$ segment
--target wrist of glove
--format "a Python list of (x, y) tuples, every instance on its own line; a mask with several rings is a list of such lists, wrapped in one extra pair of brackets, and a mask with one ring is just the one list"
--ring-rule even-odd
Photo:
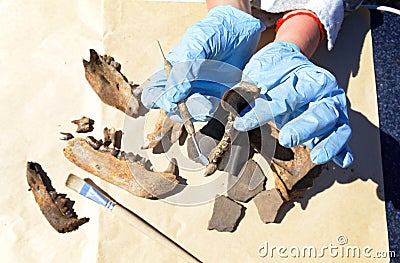
[(244, 111), (236, 118), (234, 126), (237, 130), (244, 131), (253, 129), (274, 119), (280, 130), (279, 143), (287, 148), (302, 144), (312, 148), (310, 155), (312, 161), (317, 164), (322, 164), (332, 160), (342, 167), (348, 167), (353, 161), (353, 156), (347, 144), (351, 136), (351, 129), (349, 125), (347, 112), (346, 97), (344, 90), (340, 87), (332, 74), (326, 70), (315, 65), (306, 58), (295, 44), (280, 42), (275, 42), (268, 45), (255, 54), (244, 69), (242, 80), (253, 83), (261, 88), (262, 94)]
[(204, 19), (191, 26), (186, 32), (179, 44), (167, 55), (167, 59), (173, 66), (170, 76), (166, 77), (162, 64), (146, 84), (147, 88), (142, 92), (142, 102), (146, 108), (160, 108), (166, 111), (173, 120), (181, 120), (177, 109), (177, 103), (187, 98), (186, 102), (188, 109), (194, 120), (205, 121), (212, 115), (218, 104), (215, 99), (221, 98), (225, 91), (240, 81), (241, 71), (255, 49), (261, 33), (265, 28), (261, 21), (242, 11), (230, 6), (219, 6), (212, 9)]

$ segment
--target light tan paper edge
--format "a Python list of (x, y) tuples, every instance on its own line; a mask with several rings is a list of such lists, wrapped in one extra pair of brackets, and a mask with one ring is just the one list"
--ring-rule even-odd
[[(88, 49), (105, 50), (122, 64), (123, 71), (131, 81), (144, 81), (161, 60), (154, 40), (160, 40), (165, 50), (170, 50), (177, 43), (188, 26), (205, 16), (204, 4), (153, 3), (110, 1), (69, 2), (65, 4), (51, 1), (2, 1), (0, 20), (5, 27), (0, 41), (0, 57), (5, 69), (1, 71), (3, 81), (1, 102), (2, 132), (0, 136), (3, 146), (1, 167), (4, 175), (0, 185), (2, 192), (0, 222), (0, 253), (5, 261), (46, 262), (56, 260), (60, 262), (82, 261), (89, 262), (183, 262), (167, 250), (107, 212), (63, 186), (70, 171), (84, 177), (93, 177), (68, 162), (62, 155), (63, 142), (58, 141), (59, 131), (72, 131), (75, 127), (69, 122), (86, 114), (96, 120), (96, 136), (100, 136), (103, 125), (121, 127), (124, 123), (124, 115), (108, 106), (104, 106), (91, 90), (83, 76), (82, 57), (88, 58)], [(116, 198), (205, 262), (267, 261), (269, 256), (262, 258), (257, 255), (257, 249), (266, 244), (278, 246), (321, 246), (337, 245), (337, 237), (342, 234), (347, 236), (349, 246), (370, 247), (377, 251), (386, 251), (388, 247), (383, 191), (376, 96), (368, 13), (364, 9), (346, 20), (334, 51), (330, 53), (319, 51), (317, 60), (333, 72), (347, 92), (352, 109), (349, 113), (353, 130), (351, 145), (356, 157), (353, 171), (330, 167), (316, 183), (315, 187), (304, 195), (306, 200), (311, 196), (305, 209), (300, 206), (308, 202), (302, 200), (289, 211), (280, 224), (262, 225), (253, 203), (247, 204), (246, 214), (235, 233), (221, 233), (205, 230), (212, 211), (212, 204), (190, 207), (179, 207), (157, 201), (139, 199), (104, 183), (102, 185)], [(25, 161), (38, 161), (51, 178), (55, 188), (76, 201), (75, 209), (80, 216), (88, 216), (92, 220), (75, 232), (63, 235), (56, 233), (43, 218), (28, 188), (25, 177)], [(336, 262), (337, 258), (323, 257), (323, 262)], [(365, 262), (365, 258), (351, 259), (345, 262)], [(131, 143), (135, 150), (141, 144), (140, 140)], [(145, 119), (136, 120), (138, 125), (144, 125)], [(305, 258), (301, 262), (319, 260)], [(274, 263), (281, 259), (275, 254)], [(143, 139), (143, 131), (137, 131)], [(165, 163), (160, 159), (160, 168)]]

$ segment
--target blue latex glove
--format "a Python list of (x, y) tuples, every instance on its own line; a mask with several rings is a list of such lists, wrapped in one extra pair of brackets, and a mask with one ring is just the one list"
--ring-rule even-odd
[(351, 130), (348, 119), (345, 92), (338, 84), (334, 76), (326, 70), (315, 65), (306, 58), (295, 44), (280, 42), (275, 42), (266, 46), (254, 55), (244, 69), (242, 80), (252, 83), (261, 88), (262, 95), (254, 101), (250, 108), (244, 110), (234, 122), (234, 126), (237, 130), (244, 131), (253, 129), (274, 119), (278, 127), (281, 128), (279, 136), (279, 143), (287, 148), (302, 144), (312, 148), (310, 156), (314, 164), (322, 164), (332, 160), (342, 167), (348, 167), (353, 161), (353, 156), (347, 144), (351, 136)]
[(252, 55), (257, 45), (261, 33), (265, 28), (261, 21), (246, 13), (231, 6), (218, 6), (210, 10), (205, 19), (204, 19), (191, 26), (186, 32), (180, 43), (167, 55), (167, 59), (173, 66), (170, 76), (167, 78), (162, 65), (160, 65), (157, 72), (151, 77), (146, 89), (142, 92), (142, 102), (146, 108), (159, 108), (164, 109), (172, 120), (181, 121), (177, 108), (177, 103), (187, 98), (186, 104), (190, 113), (195, 120), (202, 121), (208, 120), (214, 112), (223, 93), (241, 80), (241, 71)]

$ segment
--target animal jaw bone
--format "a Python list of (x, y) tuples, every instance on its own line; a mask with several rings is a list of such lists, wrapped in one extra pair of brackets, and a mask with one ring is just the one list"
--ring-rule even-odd
[[(90, 145), (84, 138), (74, 138), (68, 141), (63, 154), (73, 163), (84, 170), (137, 196), (145, 198), (151, 198), (156, 197), (170, 193), (179, 184), (176, 174), (171, 173), (171, 167), (165, 172), (158, 172), (150, 171), (150, 163), (138, 155), (134, 155), (130, 153), (119, 151), (116, 155), (111, 148), (104, 147), (97, 150)], [(175, 166), (174, 163), (169, 166)], [(177, 171), (177, 168), (172, 169)], [(171, 162), (175, 162), (173, 159)]]
[(110, 56), (105, 55), (101, 56), (94, 50), (90, 48), (90, 61), (83, 60), (83, 64), (85, 69), (85, 76), (92, 88), (103, 102), (120, 110), (130, 116), (135, 118), (141, 115), (146, 111), (140, 100), (142, 91), (142, 87), (130, 83), (124, 75), (120, 71), (122, 66)]
[[(124, 75), (120, 71), (122, 65), (115, 61), (113, 57), (107, 55), (101, 56), (94, 50), (90, 48), (90, 61), (83, 60), (83, 64), (85, 69), (85, 76), (92, 88), (103, 102), (120, 110), (130, 116), (135, 118), (144, 114), (148, 111), (142, 104), (141, 99), (142, 87), (138, 85), (130, 83)], [(171, 130), (171, 135), (170, 140), (172, 144), (176, 142), (182, 133), (182, 124), (172, 121), (166, 116), (165, 112), (161, 110), (161, 115), (155, 127), (154, 131), (146, 136), (146, 140), (141, 148), (146, 149), (155, 148), (165, 135), (168, 135)]]
[(238, 133), (239, 132), (234, 129), (233, 130), (233, 125), (234, 117), (232, 113), (229, 113), (228, 118), (223, 136), (220, 142), (213, 148), (208, 156), (209, 162), (205, 169), (204, 176), (208, 176), (214, 173), (217, 169), (220, 162), (224, 156), (231, 146), (232, 141), (237, 137)]
[(45, 217), (52, 227), (59, 232), (62, 233), (70, 232), (76, 230), (81, 225), (89, 221), (89, 218), (78, 218), (72, 207), (74, 202), (64, 196), (66, 195), (57, 193), (51, 185), (51, 181), (38, 163), (28, 162), (27, 165), (27, 170), (26, 174), (28, 183), (36, 201)]
[(235, 139), (239, 133), (238, 131), (233, 128), (233, 124), (237, 114), (241, 112), (245, 107), (259, 95), (260, 89), (256, 86), (250, 83), (245, 82), (241, 82), (240, 85), (229, 90), (223, 95), (221, 103), (222, 108), (229, 112), (228, 119), (225, 128), (224, 134), (220, 142), (214, 148), (210, 153), (208, 157), (209, 163), (206, 167), (204, 175), (207, 176), (213, 174), (217, 169), (219, 163), (224, 155), (229, 149), (232, 143)]

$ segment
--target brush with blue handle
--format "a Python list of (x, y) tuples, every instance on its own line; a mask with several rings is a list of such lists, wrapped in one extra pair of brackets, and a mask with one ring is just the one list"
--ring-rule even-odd
[(137, 215), (118, 203), (103, 190), (96, 185), (90, 180), (86, 179), (84, 180), (75, 175), (70, 174), (66, 182), (66, 186), (86, 197), (105, 207), (118, 216), (126, 220), (130, 224), (147, 236), (159, 242), (180, 257), (188, 262), (202, 262), (196, 258), (172, 240)]

